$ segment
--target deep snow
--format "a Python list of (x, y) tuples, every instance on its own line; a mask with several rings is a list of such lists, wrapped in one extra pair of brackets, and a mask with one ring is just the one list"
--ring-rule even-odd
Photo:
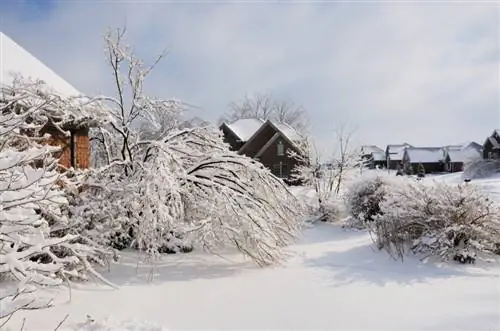
[[(66, 314), (70, 315), (64, 325), (69, 326), (85, 320), (86, 313), (99, 320), (111, 314), (117, 320), (137, 319), (161, 325), (170, 330), (240, 330), (244, 329), (301, 330), (500, 330), (500, 267), (496, 263), (471, 267), (427, 265), (409, 258), (403, 263), (392, 260), (384, 253), (374, 251), (369, 235), (364, 232), (345, 231), (335, 225), (319, 224), (306, 230), (302, 239), (290, 249), (291, 257), (283, 266), (261, 269), (233, 254), (224, 255), (230, 261), (200, 253), (174, 256), (167, 256), (155, 272), (159, 274), (151, 284), (147, 283), (151, 268), (136, 268), (135, 255), (126, 253), (123, 261), (112, 268), (107, 277), (122, 287), (118, 290), (87, 284), (73, 288), (71, 303), (66, 292), (59, 297), (57, 306), (49, 310), (18, 313), (9, 325), (18, 331), (23, 317), (28, 316), (24, 330), (52, 330)], [(118, 327), (109, 329), (99, 328), (94, 330), (160, 330), (135, 324), (137, 328)]]

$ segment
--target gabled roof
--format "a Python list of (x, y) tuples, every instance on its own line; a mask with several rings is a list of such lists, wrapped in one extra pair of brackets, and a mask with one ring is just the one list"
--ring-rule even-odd
[(450, 162), (459, 163), (464, 163), (470, 160), (472, 160), (481, 157), (481, 156), (480, 152), (474, 149), (470, 149), (464, 148), (466, 149), (458, 150), (454, 150), (454, 149), (446, 151), (446, 154)]
[(406, 160), (407, 159), (410, 163), (438, 163), (444, 160), (445, 156), (444, 149), (439, 147), (409, 147), (404, 150)]
[(362, 146), (361, 147), (361, 153), (364, 155), (368, 155), (374, 153), (384, 153), (384, 151), (380, 148), (378, 146), (372, 145), (364, 145)]
[[(266, 120), (259, 128), (246, 142), (241, 148), (239, 152), (243, 152), (246, 148), (253, 140), (257, 138), (262, 131), (266, 126), (270, 126), (272, 128), (284, 138), (290, 144), (298, 150), (300, 145), (305, 139), (293, 128), (289, 125), (285, 123), (275, 122), (270, 120)], [(270, 140), (276, 139), (276, 133)], [(264, 145), (270, 146), (269, 141)], [(261, 153), (264, 151), (260, 150), (259, 152)]]
[(12, 84), (16, 76), (21, 76), (27, 79), (43, 81), (56, 92), (63, 96), (77, 96), (82, 94), (77, 89), (63, 79), (38, 59), (23, 48), (2, 32), (0, 32), (0, 88)]
[(225, 126), (231, 131), (243, 142), (248, 141), (253, 134), (258, 131), (259, 128), (263, 125), (264, 121), (260, 119), (256, 118), (246, 118), (244, 119), (240, 119), (235, 121), (231, 123), (223, 123), (224, 127)]
[(391, 144), (387, 145), (386, 149), (386, 153), (389, 153), (389, 159), (395, 161), (401, 161), (403, 158), (404, 152), (406, 148), (408, 148), (413, 147), (413, 146), (407, 143), (402, 143), (404, 144)]

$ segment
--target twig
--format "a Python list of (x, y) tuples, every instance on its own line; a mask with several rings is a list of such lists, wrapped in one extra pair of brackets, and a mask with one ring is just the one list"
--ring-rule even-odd
[(64, 319), (60, 321), (56, 328), (55, 327), (54, 331), (57, 331), (67, 319), (69, 316), (69, 314), (67, 314), (64, 318)]

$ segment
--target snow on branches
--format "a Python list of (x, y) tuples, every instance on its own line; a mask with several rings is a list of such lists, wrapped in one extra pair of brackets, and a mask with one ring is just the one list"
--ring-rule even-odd
[(163, 251), (194, 242), (208, 250), (213, 250), (230, 244), (262, 265), (278, 262), (282, 255), (282, 249), (297, 233), (299, 226), (300, 205), (288, 191), (284, 184), (260, 164), (230, 151), (216, 128), (207, 126), (181, 129), (179, 124), (183, 108), (180, 102), (147, 97), (143, 90), (143, 81), (165, 54), (160, 55), (149, 67), (134, 56), (129, 47), (123, 45), (124, 29), (106, 36), (107, 51), (116, 89), (116, 97), (99, 97), (111, 119), (106, 125), (100, 126), (93, 138), (93, 143), (99, 152), (95, 154), (98, 167), (90, 172), (85, 184), (87, 188), (78, 196), (72, 211), (74, 222), (80, 225), (82, 233), (99, 243), (119, 248), (134, 247), (147, 253), (148, 257), (155, 258)]
[(409, 252), (426, 257), (433, 256), (444, 260), (473, 261), (476, 253), (500, 254), (500, 206), (478, 187), (472, 184), (463, 184), (453, 185), (436, 182), (419, 183), (406, 178), (391, 178), (387, 176), (364, 176), (351, 185), (346, 198), (353, 221), (368, 227), (373, 234), (378, 248), (386, 250), (392, 257), (402, 259)]
[[(57, 184), (65, 180), (57, 170), (58, 164), (53, 155), (59, 148), (37, 143), (42, 139), (37, 132), (50, 121), (55, 127), (66, 122), (65, 108), (69, 102), (44, 90), (42, 83), (29, 83), (21, 84), (18, 79), (13, 86), (3, 87), (0, 99), (0, 277), (19, 282), (23, 288), (21, 292), (6, 299), (19, 303), (22, 298), (34, 297), (32, 289), (27, 292), (25, 285), (55, 286), (70, 278), (84, 278), (87, 273), (96, 274), (89, 263), (99, 260), (97, 251), (80, 240), (78, 235), (72, 233), (68, 226), (68, 218), (64, 210), (68, 202), (65, 194)], [(4, 316), (10, 314), (5, 309), (13, 305), (1, 304), (0, 315)], [(24, 305), (19, 305), (18, 309), (23, 309)]]

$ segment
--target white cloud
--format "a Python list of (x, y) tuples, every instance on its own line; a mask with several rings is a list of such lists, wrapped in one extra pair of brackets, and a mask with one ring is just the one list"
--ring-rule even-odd
[(57, 4), (54, 10), (39, 20), (25, 20), (20, 13), (6, 12), (0, 28), (84, 92), (109, 91), (111, 82), (104, 60), (101, 36), (107, 26), (119, 26), (127, 19), (130, 41), (144, 58), (151, 58), (166, 46), (171, 46), (171, 53), (153, 75), (148, 85), (152, 93), (167, 97), (176, 96), (202, 108), (198, 113), (209, 119), (215, 119), (225, 111), (229, 102), (251, 91), (273, 91), (278, 95), (287, 96), (309, 109), (316, 138), (324, 149), (328, 149), (331, 130), (338, 122), (348, 120), (358, 128), (360, 143), (373, 143), (381, 145), (405, 141), (419, 145), (438, 145), (470, 140), (482, 140), (494, 127), (500, 127), (499, 72), (500, 48), (498, 11), (495, 4), (433, 4), (423, 5), (315, 3), (294, 5), (253, 3), (247, 2), (234, 5), (134, 3), (63, 2)]

